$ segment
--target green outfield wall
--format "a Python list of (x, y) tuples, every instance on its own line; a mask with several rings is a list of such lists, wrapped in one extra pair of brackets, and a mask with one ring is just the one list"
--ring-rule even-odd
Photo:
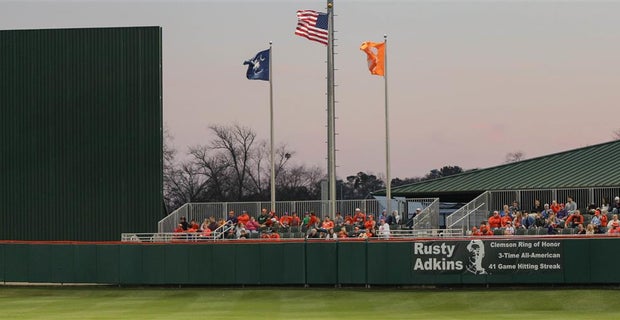
[(0, 244), (0, 282), (58, 283), (89, 283), (139, 285), (403, 285), (476, 284), (620, 284), (620, 258), (617, 252), (620, 238), (528, 238), (501, 239), (497, 238), (449, 240), (440, 239), (413, 241), (273, 241), (203, 243), (199, 244), (179, 243), (160, 244), (4, 242)]

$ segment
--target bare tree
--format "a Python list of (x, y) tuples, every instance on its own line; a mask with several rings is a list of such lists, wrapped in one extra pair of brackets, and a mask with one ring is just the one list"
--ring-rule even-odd
[(232, 174), (229, 177), (232, 181), (234, 187), (231, 191), (232, 200), (241, 201), (244, 196), (244, 188), (247, 182), (251, 157), (253, 152), (253, 146), (256, 139), (256, 133), (251, 129), (238, 124), (234, 124), (229, 126), (213, 125), (209, 127), (215, 135), (215, 139), (211, 143), (211, 149), (219, 153), (227, 162), (228, 167)]
[(506, 158), (505, 163), (512, 163), (521, 161), (525, 159), (525, 153), (521, 151), (517, 151), (515, 152), (511, 152), (506, 155)]

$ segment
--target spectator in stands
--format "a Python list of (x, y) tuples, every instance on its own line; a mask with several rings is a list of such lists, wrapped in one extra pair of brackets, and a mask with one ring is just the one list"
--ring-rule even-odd
[(546, 227), (548, 230), (548, 234), (557, 234), (560, 226), (560, 222), (557, 218), (556, 214), (552, 212), (547, 220)]
[(217, 221), (218, 227), (224, 226), (226, 224), (226, 220), (223, 218), (222, 218)]
[(261, 213), (257, 219), (257, 221), (260, 226), (260, 230), (266, 229), (271, 223), (269, 215), (266, 208), (261, 209)]
[(608, 215), (607, 211), (601, 211), (597, 209), (595, 212), (595, 215), (597, 211), (600, 212), (601, 226), (601, 227), (606, 228), (608, 224)]
[(578, 208), (576, 203), (574, 200), (573, 196), (568, 196), (567, 198), (567, 202), (566, 202), (564, 207), (566, 211), (567, 211), (569, 215), (574, 214), (577, 209)]
[(293, 212), (291, 217), (290, 226), (296, 226), (294, 227), (300, 226), (301, 222), (299, 217), (298, 216), (296, 212)]
[(335, 216), (334, 221), (335, 228), (339, 228), (344, 225), (344, 220), (341, 213), (339, 212), (337, 212)]
[(309, 230), (308, 227), (310, 224), (310, 213), (305, 211), (303, 219), (302, 218), (301, 223), (302, 231), (305, 232)]
[(395, 224), (400, 224), (401, 222), (402, 217), (401, 216), (397, 210), (393, 210), (392, 213), (393, 218), (394, 216)]
[(354, 226), (353, 230), (347, 235), (351, 238), (354, 238), (359, 237), (360, 233), (362, 233), (362, 231), (358, 226)]
[(236, 238), (239, 239), (244, 239), (248, 237), (248, 232), (246, 228), (245, 229), (245, 224), (241, 222), (238, 222), (235, 228)]
[(237, 239), (241, 239), (243, 240), (248, 239), (249, 235), (250, 236), (246, 229), (242, 230), (240, 234), (237, 237)]
[(244, 210), (240, 216), (236, 218), (238, 223), (244, 223), (242, 224), (246, 225), (250, 219), (250, 217), (248, 213)]
[(214, 216), (210, 216), (208, 222), (208, 228), (212, 231), (214, 231), (218, 226)]
[(518, 211), (521, 211), (521, 209), (518, 201), (516, 200), (515, 199), (509, 209), (512, 216), (515, 216)]
[(200, 230), (200, 226), (193, 218), (190, 222), (188, 231), (190, 229), (196, 230), (192, 232), (198, 232), (196, 231)]
[(575, 233), (578, 234), (585, 234), (592, 235), (596, 233), (595, 230), (594, 226), (591, 224), (590, 223), (586, 229), (583, 228), (583, 225), (579, 225)]
[(557, 213), (556, 215), (557, 219), (561, 221), (565, 221), (569, 215), (567, 210), (565, 208), (563, 204), (560, 204), (560, 209)]
[(596, 211), (589, 224), (588, 225), (589, 228), (591, 224), (592, 226), (593, 230), (594, 228), (595, 233), (600, 233), (601, 221), (600, 216), (600, 212)]
[(512, 222), (513, 221), (513, 217), (509, 213), (501, 217), (501, 227), (506, 227), (506, 225), (508, 221)]
[(530, 211), (532, 213), (542, 212), (545, 208), (542, 206), (541, 202), (537, 197), (534, 201), (534, 204)]
[(618, 196), (617, 195), (614, 199), (614, 203), (611, 206), (611, 210), (612, 214), (620, 214), (620, 197)]
[(546, 203), (545, 205), (544, 203), (544, 208), (542, 212), (541, 213), (543, 217), (543, 218), (547, 219), (551, 213), (553, 213), (554, 212), (550, 209), (550, 205)]
[(596, 213), (594, 212), (599, 208), (595, 205), (597, 204), (592, 203), (588, 206), (587, 211), (587, 213), (592, 214)]
[(511, 221), (507, 221), (506, 224), (504, 231), (504, 234), (507, 235), (514, 235), (515, 231), (514, 227), (512, 225)]
[(537, 214), (536, 212), (535, 223), (535, 227), (539, 227), (537, 228), (544, 227), (546, 224), (546, 218), (544, 218), (542, 212), (538, 212)]
[(187, 223), (186, 217), (181, 217), (180, 219), (180, 223), (184, 231), (188, 230), (189, 226), (188, 221)]
[(352, 216), (350, 215), (346, 215), (344, 219), (344, 224), (347, 225), (354, 225), (354, 220)]
[(311, 211), (309, 216), (309, 220), (307, 226), (308, 229), (313, 228), (317, 229), (320, 222), (320, 220), (316, 215), (314, 211)]
[(476, 226), (473, 226), (471, 231), (471, 235), (474, 236), (481, 236), (482, 234)]
[(522, 226), (523, 213), (521, 211), (517, 211), (512, 221), (512, 227), (515, 228), (521, 228)]
[(535, 225), (535, 222), (536, 214), (531, 214), (526, 211), (522, 213), (521, 225), (523, 228), (528, 229)]
[(334, 224), (332, 220), (331, 220), (329, 216), (325, 216), (325, 217), (319, 230), (321, 232), (325, 233), (329, 233), (329, 231), (334, 229)]
[(601, 212), (602, 211), (606, 211), (609, 212), (610, 210), (610, 206), (609, 199), (607, 197), (603, 197), (602, 200), (600, 207)]
[(203, 229), (202, 232), (201, 236), (203, 237), (210, 238), (212, 233), (211, 229), (210, 229), (207, 227)]
[(383, 219), (385, 220), (387, 217), (386, 210), (382, 210), (382, 211), (378, 218), (377, 217), (377, 221), (381, 221), (379, 220)]
[(292, 217), (288, 215), (288, 212), (284, 212), (283, 216), (279, 219), (280, 226), (283, 228), (287, 228), (290, 226)]
[(550, 208), (553, 212), (557, 214), (560, 211), (561, 207), (556, 200), (553, 200), (551, 205)]
[(575, 210), (573, 214), (570, 214), (568, 218), (566, 219), (565, 226), (567, 227), (576, 228), (579, 224), (583, 225), (584, 223), (584, 218), (581, 214), (579, 210)]
[(499, 211), (494, 211), (492, 216), (488, 219), (489, 226), (491, 230), (497, 229), (501, 227), (502, 225), (502, 219), (500, 216), (500, 215)]
[(346, 227), (341, 227), (339, 232), (338, 233), (338, 238), (346, 238), (348, 237), (348, 233), (347, 232)]
[(210, 223), (208, 218), (205, 218), (201, 225), (199, 229), (200, 230), (204, 232), (205, 230), (209, 229), (209, 223)]
[(416, 208), (416, 209), (411, 218), (414, 218), (419, 215), (422, 211), (422, 209), (420, 208)]
[(189, 225), (188, 230), (187, 228), (186, 232), (191, 233), (196, 233), (198, 231), (199, 227), (199, 226), (193, 219)]
[(480, 234), (483, 236), (493, 235), (493, 231), (487, 225), (487, 223), (483, 221), (484, 222), (481, 222), (479, 230)]
[(178, 224), (174, 231), (174, 233), (182, 233), (186, 231), (183, 228), (182, 224)]
[(389, 224), (386, 223), (384, 219), (383, 219), (381, 220), (380, 221), (380, 225), (378, 231), (379, 229), (378, 235), (380, 238), (387, 239), (390, 237), (390, 228)]
[(250, 221), (245, 225), (246, 230), (251, 234), (258, 233), (260, 228), (260, 224), (258, 223), (254, 217), (250, 217)]
[(395, 218), (393, 214), (388, 214), (387, 216), (386, 214), (385, 223), (388, 223), (386, 224), (391, 225), (395, 224)]
[(607, 225), (608, 232), (609, 232), (613, 229), (620, 229), (620, 221), (618, 218), (618, 214), (613, 214), (612, 217), (611, 221), (610, 219)]
[(226, 224), (234, 226), (236, 225), (238, 221), (234, 211), (232, 209), (230, 212), (229, 210), (228, 216), (226, 222)]
[(357, 208), (355, 209), (354, 220), (354, 224), (362, 228), (366, 220), (366, 214), (361, 211), (361, 209)]
[(275, 211), (270, 211), (269, 214), (269, 218), (268, 225), (272, 230), (276, 231), (278, 230), (280, 226), (280, 222), (278, 217)]
[(373, 231), (376, 227), (376, 222), (374, 219), (372, 214), (369, 214), (365, 223), (364, 224), (364, 228), (367, 229), (373, 229)]
[(503, 206), (503, 210), (500, 213), (500, 217), (503, 217), (507, 215), (510, 215), (510, 206), (506, 204)]

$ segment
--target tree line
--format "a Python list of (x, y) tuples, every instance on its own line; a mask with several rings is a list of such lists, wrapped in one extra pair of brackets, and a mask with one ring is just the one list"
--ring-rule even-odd
[[(208, 127), (212, 137), (207, 144), (190, 147), (188, 152), (182, 160), (178, 160), (178, 152), (172, 146), (172, 138), (166, 129), (164, 134), (163, 161), (164, 202), (169, 212), (189, 202), (219, 202), (270, 201), (270, 174), (271, 170), (269, 148), (267, 141), (259, 139), (254, 129), (238, 124), (230, 125), (212, 125)], [(321, 167), (302, 164), (294, 164), (289, 161), (296, 153), (286, 145), (282, 144), (275, 149), (275, 174), (277, 201), (302, 200), (319, 200), (321, 195), (321, 182), (327, 175)], [(337, 181), (337, 199), (361, 199), (370, 197), (372, 192), (385, 189), (385, 180), (375, 175), (362, 171)], [(393, 187), (446, 176), (463, 172), (460, 166), (445, 166), (438, 169), (433, 169), (423, 177), (401, 178), (391, 179)]]

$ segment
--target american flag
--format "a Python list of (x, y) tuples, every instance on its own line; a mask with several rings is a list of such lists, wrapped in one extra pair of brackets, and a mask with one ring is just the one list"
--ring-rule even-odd
[(315, 41), (327, 45), (328, 43), (328, 14), (311, 10), (298, 10), (297, 13), (298, 22), (295, 34), (306, 38), (312, 41)]

